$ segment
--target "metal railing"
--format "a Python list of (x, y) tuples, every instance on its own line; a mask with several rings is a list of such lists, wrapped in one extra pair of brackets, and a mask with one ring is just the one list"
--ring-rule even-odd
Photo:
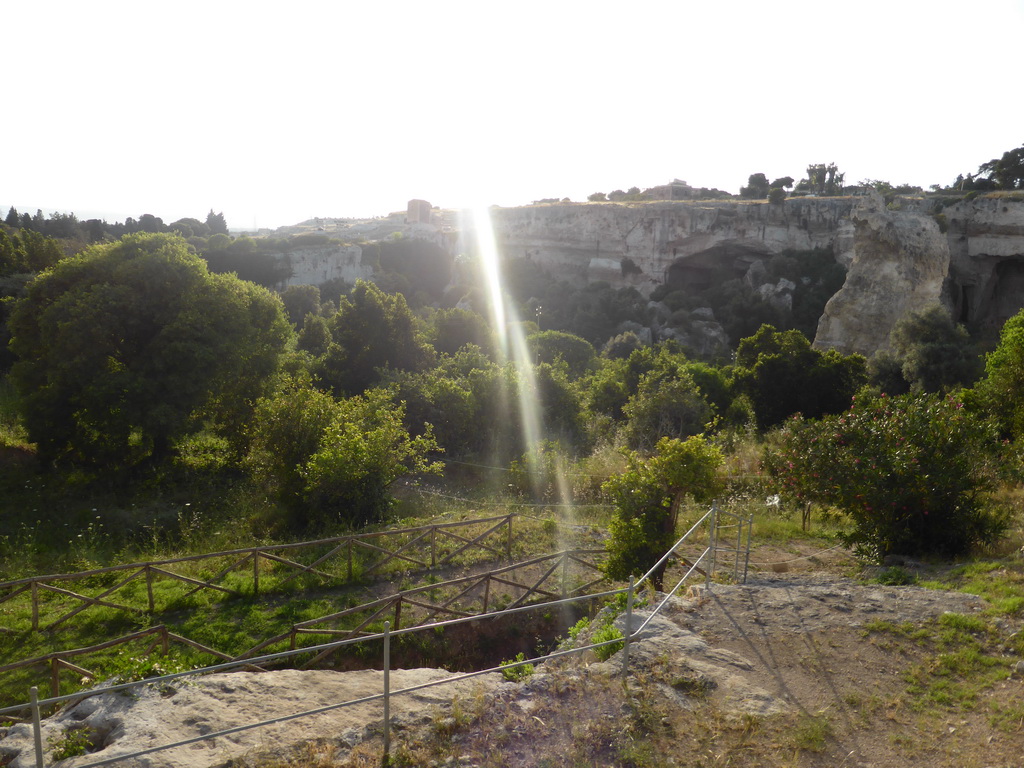
[[(383, 689), (381, 693), (204, 734), (194, 737), (81, 764), (77, 768), (95, 768), (228, 735), (376, 701), (383, 702), (383, 763), (388, 764), (390, 751), (390, 701), (392, 697), (523, 666), (547, 661), (622, 643), (622, 676), (628, 674), (630, 645), (695, 572), (703, 574), (706, 588), (710, 588), (720, 550), (733, 554), (733, 578), (739, 577), (741, 560), (744, 581), (748, 562), (752, 519), (721, 511), (713, 506), (638, 580), (631, 579), (628, 587), (555, 600), (536, 605), (522, 605), (476, 616), (462, 617), (391, 631), (390, 622), (385, 622), (384, 632), (205, 667), (201, 669), (167, 675), (40, 700), (35, 685), (30, 689), (30, 702), (0, 709), (0, 716), (30, 710), (37, 768), (45, 768), (42, 740), (41, 711), (46, 708), (95, 695), (128, 690), (146, 685), (161, 684), (177, 679), (263, 664), (313, 652), (327, 654), (345, 646), (377, 640), (383, 641)], [(536, 610), (612, 597), (627, 594), (624, 630), (622, 637), (572, 648), (563, 649), (522, 661), (505, 662), (498, 666), (449, 676), (442, 679), (394, 690), (390, 689), (390, 637)], [(707, 544), (676, 584), (663, 598), (639, 627), (632, 629), (635, 593), (706, 523), (708, 532)], [(738, 529), (736, 547), (720, 545), (721, 530)], [(746, 559), (740, 556), (744, 540), (747, 548)]]

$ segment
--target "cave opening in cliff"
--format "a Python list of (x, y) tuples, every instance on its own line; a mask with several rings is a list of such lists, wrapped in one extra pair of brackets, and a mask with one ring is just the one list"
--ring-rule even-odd
[(726, 281), (742, 277), (753, 262), (763, 260), (767, 255), (751, 248), (733, 245), (718, 245), (690, 256), (675, 259), (667, 268), (665, 283), (669, 291), (703, 292)]
[(1024, 306), (1024, 257), (1014, 257), (1000, 260), (992, 271), (985, 297), (978, 299), (974, 314), (973, 326), (981, 337), (996, 336), (1006, 321), (1021, 311)]

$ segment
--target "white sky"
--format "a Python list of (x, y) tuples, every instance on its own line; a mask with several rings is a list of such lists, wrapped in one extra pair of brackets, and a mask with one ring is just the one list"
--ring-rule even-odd
[(734, 1), (474, 0), (469, 2), (357, 0), (266, 2), (262, 0), (179, 0), (175, 3), (51, 0), (9, 3), (0, 14), (0, 66), (6, 85), (0, 131), (5, 156), (0, 169), (0, 212), (54, 210), (117, 220), (152, 212), (166, 222), (222, 210), (230, 227), (281, 226), (316, 216), (372, 216), (402, 209), (411, 197), (449, 208), (481, 203), (517, 206), (546, 196), (584, 200), (590, 192), (653, 186), (675, 178), (736, 193), (753, 172), (801, 178), (809, 162), (836, 162), (851, 183), (868, 177), (921, 185), (949, 182), (1024, 142), (1024, 105), (1020, 85), (1024, 0)]

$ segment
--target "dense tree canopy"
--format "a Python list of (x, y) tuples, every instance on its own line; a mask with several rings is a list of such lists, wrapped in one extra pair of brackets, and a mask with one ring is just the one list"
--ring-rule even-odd
[(797, 331), (781, 332), (766, 324), (754, 336), (743, 339), (736, 353), (737, 381), (740, 390), (748, 396), (754, 409), (759, 427), (765, 429), (777, 425), (796, 412), (812, 418), (845, 410), (849, 405), (851, 398), (866, 381), (866, 360), (860, 355), (842, 356), (833, 349), (823, 353), (811, 348), (808, 339)]
[(1024, 434), (1024, 310), (1007, 321), (1002, 329), (998, 346), (985, 360), (986, 376), (977, 386), (976, 390), (987, 411), (997, 419), (1003, 432), (1018, 440)]
[(979, 169), (980, 174), (986, 176), (993, 181), (1002, 189), (1019, 189), (1024, 188), (1024, 145), (1015, 149), (1005, 152), (1001, 157), (982, 164)]
[(910, 313), (897, 322), (890, 335), (891, 351), (876, 354), (871, 360), (870, 369), (872, 379), (890, 395), (902, 394), (911, 389), (927, 392), (940, 392), (972, 384), (981, 372), (981, 362), (965, 328), (953, 322), (948, 311), (938, 304), (922, 310)]
[(422, 370), (430, 362), (432, 350), (420, 337), (413, 315), (402, 294), (387, 294), (371, 282), (359, 281), (349, 295), (342, 298), (338, 311), (327, 323), (333, 340), (318, 370), (323, 381), (337, 393), (358, 394), (381, 380), (380, 369), (390, 368), (408, 371)]
[(181, 239), (170, 235), (133, 235), (111, 244), (91, 247), (78, 258), (65, 260), (38, 277), (10, 316), (11, 346), (18, 358), (11, 374), (21, 394), (25, 426), (45, 460), (68, 459), (98, 467), (123, 467), (161, 458), (201, 420), (213, 419), (236, 435), (251, 401), (263, 391), (290, 334), (280, 302), (263, 289), (230, 276), (212, 275)]

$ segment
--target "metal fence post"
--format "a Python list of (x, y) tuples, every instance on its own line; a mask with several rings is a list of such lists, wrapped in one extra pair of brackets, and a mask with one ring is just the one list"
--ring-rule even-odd
[(30, 689), (30, 699), (33, 722), (34, 741), (36, 764), (37, 768), (44, 768), (44, 757), (42, 745), (41, 725), (40, 712), (38, 702), (38, 687), (33, 685)]
[(753, 515), (751, 515), (747, 522), (747, 538), (745, 559), (743, 577), (743, 583), (746, 584), (749, 568), (750, 551), (752, 538)]
[(733, 577), (734, 581), (738, 581), (739, 577), (739, 571), (741, 552), (743, 529), (743, 520), (737, 516), (737, 538), (735, 559), (734, 572)]
[(623, 656), (622, 672), (624, 679), (629, 671), (628, 670), (630, 647), (632, 616), (635, 586), (634, 576), (631, 576), (627, 596), (627, 604), (625, 624)]
[(711, 578), (715, 570), (717, 562), (717, 543), (716, 539), (718, 522), (717, 517), (717, 507), (712, 504), (711, 513), (709, 519), (709, 532), (708, 543), (710, 558), (710, 562), (709, 566), (705, 571), (705, 586), (709, 591), (710, 587)]
[(383, 741), (383, 765), (387, 767), (389, 763), (390, 741), (390, 703), (389, 699), (390, 691), (390, 622), (385, 621), (384, 626), (383, 651), (383, 698), (384, 718)]

